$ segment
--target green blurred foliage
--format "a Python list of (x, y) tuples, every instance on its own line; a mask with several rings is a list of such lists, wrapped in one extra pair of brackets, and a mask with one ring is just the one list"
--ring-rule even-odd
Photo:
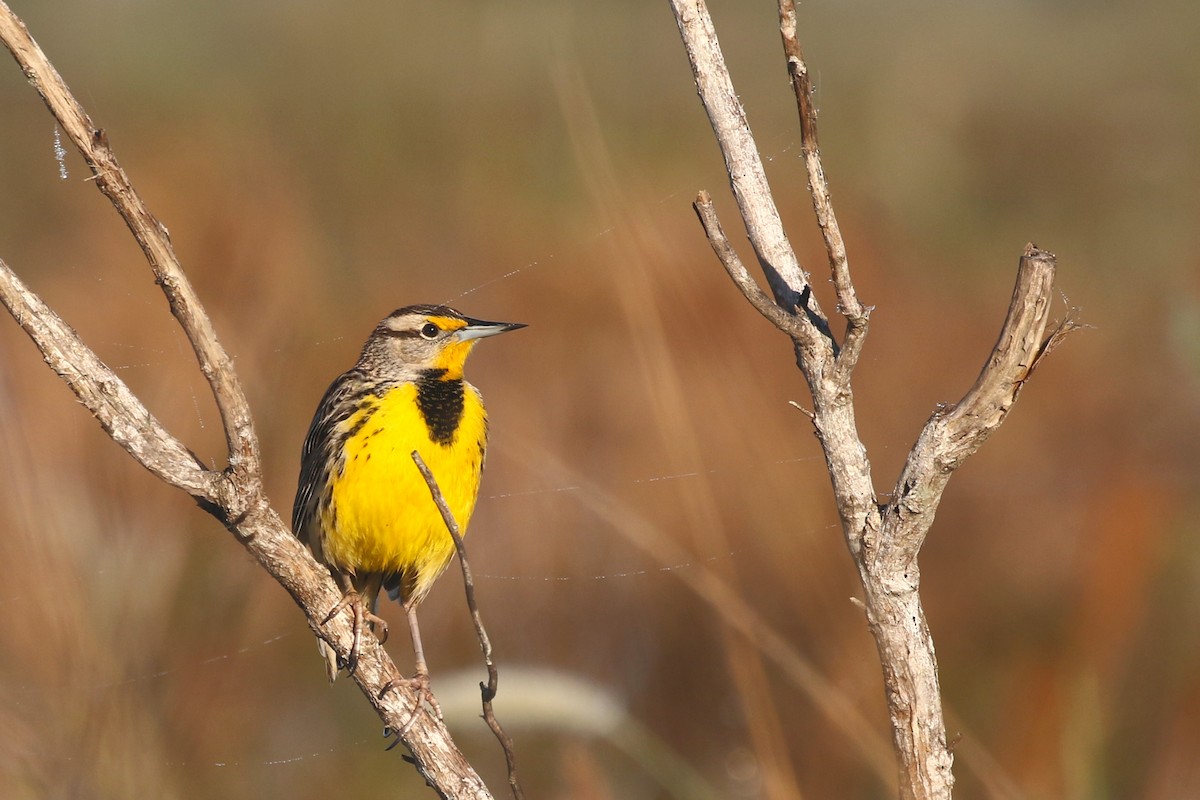
[[(320, 394), (380, 317), (404, 303), (448, 301), (476, 316), (531, 322), (530, 329), (483, 346), (468, 371), (490, 402), (494, 440), (470, 543), (484, 611), (501, 664), (500, 715), (510, 714), (529, 796), (575, 798), (727, 797), (892, 797), (890, 778), (869, 767), (886, 733), (878, 664), (860, 613), (846, 600), (857, 593), (810, 425), (786, 401), (807, 402), (785, 342), (741, 300), (714, 261), (688, 206), (697, 189), (712, 190), (732, 235), (736, 216), (666, 3), (158, 2), (62, 2), (14, 5), (98, 124), (171, 237), (237, 362), (258, 419), (271, 498), (289, 508), (302, 435)], [(801, 4), (801, 36), (816, 83), (823, 155), (862, 297), (878, 307), (856, 383), (860, 425), (884, 496), (927, 414), (969, 387), (1001, 323), (1018, 255), (1028, 239), (1059, 254), (1063, 306), (1091, 325), (1045, 362), (1002, 431), (954, 477), (923, 556), (924, 596), (938, 651), (962, 797), (1180, 798), (1200, 796), (1200, 672), (1197, 462), (1200, 347), (1200, 63), (1195, 46), (1200, 10), (1185, 1), (1060, 2)], [(0, 324), (0, 613), (0, 792), (6, 797), (367, 797), (426, 796), (414, 770), (383, 748), (376, 721), (347, 682), (328, 689), (310, 634), (286, 597), (214, 521), (134, 465), (81, 410), (15, 325)], [(218, 416), (135, 246), (73, 153), (63, 182), (53, 158), (53, 124), (15, 65), (0, 69), (0, 255), (97, 348), (171, 429), (210, 463), (222, 462)], [(722, 1), (712, 11), (795, 246), (823, 292), (823, 252), (811, 218), (772, 4)], [(706, 569), (726, 579), (881, 737), (845, 735), (818, 703), (688, 587)], [(434, 679), (483, 674), (455, 576), (449, 573), (422, 611)], [(468, 709), (451, 726), (498, 795), (504, 786), (497, 747)], [(554, 670), (593, 692), (536, 702), (504, 685), (531, 668)], [(388, 646), (402, 666), (411, 656), (396, 636)], [(639, 525), (615, 524), (606, 502)]]

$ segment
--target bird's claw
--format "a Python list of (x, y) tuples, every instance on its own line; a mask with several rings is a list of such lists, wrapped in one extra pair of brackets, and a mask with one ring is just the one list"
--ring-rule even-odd
[(352, 675), (357, 667), (360, 655), (361, 635), (364, 623), (370, 626), (381, 644), (388, 639), (388, 627), (387, 622), (366, 608), (364, 599), (358, 591), (352, 589), (347, 591), (325, 618), (322, 623), (326, 624), (348, 607), (351, 609), (353, 639), (351, 649), (346, 659), (337, 658), (337, 667), (346, 669), (348, 674)]
[(403, 687), (416, 694), (416, 701), (411, 714), (408, 719), (396, 732), (398, 738), (403, 736), (409, 730), (419, 714), (423, 709), (428, 708), (439, 721), (443, 720), (442, 712), (438, 702), (430, 687), (430, 677), (427, 671), (418, 671), (412, 678), (399, 677), (391, 680), (380, 689), (378, 696), (381, 700), (390, 692)]

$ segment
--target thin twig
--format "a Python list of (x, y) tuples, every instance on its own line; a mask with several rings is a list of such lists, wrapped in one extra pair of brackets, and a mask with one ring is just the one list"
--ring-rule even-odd
[(822, 233), (841, 313), (853, 324), (864, 323), (869, 310), (860, 303), (850, 277), (846, 248), (832, 203), (827, 180), (822, 165), (818, 140), (817, 111), (812, 101), (813, 89), (807, 65), (796, 35), (796, 14), (793, 0), (779, 0), (780, 30), (789, 73), (798, 108), (801, 131), (801, 148), (810, 183), (810, 192), (817, 221)]
[(426, 482), (434, 501), (455, 544), (464, 580), (466, 600), (478, 638), (488, 674), (488, 682), (480, 684), (484, 719), (501, 745), (506, 758), (509, 785), (515, 800), (523, 800), (523, 795), (516, 772), (515, 751), (512, 739), (506, 734), (494, 713), (493, 702), (498, 690), (498, 672), (493, 659), (491, 643), (484, 627), (475, 594), (475, 588), (464, 542), (460, 529), (432, 473), (418, 452), (414, 450), (410, 455)]
[(817, 128), (817, 111), (812, 101), (813, 89), (807, 65), (797, 38), (796, 12), (793, 0), (779, 0), (780, 29), (787, 66), (798, 108), (801, 131), (801, 148), (809, 182), (809, 190), (817, 222), (822, 233), (838, 303), (837, 309), (847, 320), (847, 332), (839, 353), (838, 368), (848, 375), (856, 364), (866, 335), (871, 309), (860, 302), (851, 279), (846, 248), (834, 210), (820, 155)]
[(761, 289), (744, 265), (737, 253), (729, 242), (719, 220), (708, 191), (701, 191), (692, 205), (699, 218), (712, 248), (729, 275), (748, 302), (777, 328), (794, 339), (802, 335), (796, 316), (786, 311)]

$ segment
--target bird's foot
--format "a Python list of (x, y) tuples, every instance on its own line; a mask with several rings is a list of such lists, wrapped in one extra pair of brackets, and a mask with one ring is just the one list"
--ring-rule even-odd
[(352, 674), (357, 666), (360, 653), (361, 635), (364, 625), (370, 626), (380, 644), (386, 642), (388, 635), (388, 626), (385, 620), (370, 611), (362, 596), (358, 591), (352, 589), (347, 591), (325, 618), (322, 624), (326, 624), (347, 608), (351, 609), (353, 620), (352, 624), (353, 640), (349, 655), (344, 664), (339, 660), (331, 663), (329, 669), (331, 683), (336, 675), (337, 668), (344, 666), (348, 674)]
[(411, 678), (401, 677), (390, 680), (379, 692), (379, 698), (383, 699), (389, 692), (403, 687), (416, 695), (416, 700), (411, 714), (406, 722), (397, 732), (399, 736), (403, 736), (411, 726), (421, 711), (427, 708), (439, 721), (443, 719), (443, 715), (437, 700), (430, 687), (430, 677), (427, 670), (418, 665), (418, 670)]

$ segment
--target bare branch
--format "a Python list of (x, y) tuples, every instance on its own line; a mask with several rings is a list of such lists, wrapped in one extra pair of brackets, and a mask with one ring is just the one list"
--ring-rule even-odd
[(817, 113), (812, 101), (813, 90), (806, 63), (796, 36), (796, 14), (793, 0), (780, 0), (779, 5), (781, 35), (789, 74), (798, 107), (801, 131), (801, 148), (810, 183), (809, 187), (817, 220), (825, 242), (830, 267), (838, 297), (839, 311), (853, 324), (864, 322), (868, 312), (858, 300), (850, 279), (846, 249), (831, 201), (828, 185), (820, 158), (817, 128)]
[(948, 437), (954, 444), (954, 451), (946, 462), (952, 469), (977, 449), (1003, 421), (1048, 342), (1043, 337), (1049, 318), (1053, 295), (1052, 291), (1056, 270), (1056, 259), (1053, 253), (1039, 249), (1031, 243), (1027, 245), (1019, 264), (1012, 299), (997, 342), (973, 386), (959, 403), (946, 415)]
[[(351, 676), (388, 730), (395, 732), (411, 753), (417, 770), (439, 796), (448, 800), (490, 800), (492, 796), (483, 782), (455, 745), (443, 722), (427, 710), (422, 698), (402, 680), (401, 674), (381, 644), (370, 635), (359, 640), (357, 665)], [(307, 548), (289, 532), (275, 511), (263, 504), (229, 526), (250, 553), (279, 581), (305, 613), (310, 629), (334, 648), (343, 661), (348, 661), (354, 641), (352, 615), (349, 611), (323, 622), (329, 610), (337, 605), (343, 594), (331, 580), (327, 567), (316, 562)]]
[(432, 473), (418, 452), (414, 450), (411, 456), (429, 488), (431, 495), (454, 542), (463, 576), (467, 603), (474, 624), (488, 674), (488, 682), (480, 684), (484, 719), (501, 745), (506, 759), (509, 785), (515, 800), (523, 800), (524, 796), (517, 777), (514, 746), (511, 738), (506, 734), (494, 713), (493, 700), (498, 690), (498, 672), (493, 659), (491, 643), (484, 627), (476, 599), (472, 572), (468, 560), (464, 541), (459, 527)]
[[(867, 332), (870, 310), (858, 300), (820, 158), (811, 83), (796, 36), (795, 0), (779, 0), (780, 32), (800, 116), (803, 152), (814, 210), (823, 235), (840, 313), (847, 319), (847, 333), (840, 354), (814, 299), (780, 292), (774, 265), (795, 263), (779, 253), (791, 250), (780, 226), (762, 223), (778, 221), (745, 118), (732, 87), (703, 0), (671, 0), (700, 95), (723, 153), (739, 208), (779, 308), (773, 309), (726, 241), (708, 197), (702, 193), (695, 206), (713, 249), (748, 301), (796, 342), (797, 361), (813, 395), (812, 421), (823, 449), (846, 542), (857, 567), (864, 590), (868, 624), (879, 652), (903, 798), (950, 798), (953, 784), (952, 757), (946, 739), (933, 642), (920, 600), (917, 558), (950, 475), (1001, 423), (1040, 358), (1070, 330), (1062, 328), (1043, 341), (1054, 274), (1054, 256), (1029, 246), (1021, 262), (1012, 303), (1000, 339), (974, 386), (957, 406), (936, 412), (914, 446), (890, 504), (881, 508), (875, 499), (869, 462), (856, 425), (850, 378)], [(799, 307), (807, 313), (790, 316)]]
[(185, 446), (168, 432), (133, 394), (122, 380), (35, 294), (29, 290), (7, 264), (0, 260), (0, 300), (41, 351), (48, 366), (61, 377), (112, 438), (141, 464), (164, 481), (207, 501), (215, 501), (219, 493), (214, 478)]
[(918, 438), (896, 484), (886, 524), (891, 535), (883, 537), (874, 557), (876, 562), (893, 561), (902, 566), (914, 564), (950, 476), (1002, 424), (1034, 366), (1054, 337), (1043, 338), (1049, 317), (1056, 263), (1054, 255), (1028, 244), (1020, 261), (1012, 299), (999, 338), (975, 383), (959, 403), (936, 411)]
[(701, 190), (693, 204), (711, 246), (729, 275), (748, 302), (777, 328), (794, 339), (803, 335), (796, 316), (785, 311), (769, 296), (762, 290), (746, 268), (725, 235), (708, 192)]
[(901, 766), (903, 797), (948, 797), (953, 783), (952, 766), (940, 704), (929, 703), (939, 695), (932, 637), (919, 602), (919, 552), (927, 536), (950, 476), (1001, 425), (1032, 369), (1054, 335), (1043, 340), (1049, 312), (1055, 268), (1054, 255), (1028, 245), (1020, 263), (1013, 296), (1001, 333), (975, 384), (957, 405), (937, 410), (914, 445), (883, 516), (883, 527), (878, 536), (865, 540), (858, 564), (867, 598), (869, 623), (883, 664), (888, 691), (906, 699), (907, 713), (898, 720), (893, 710), (893, 729)]
[(801, 305), (821, 316), (814, 299), (806, 291), (808, 280), (787, 238), (744, 112), (725, 66), (711, 18), (703, 2), (696, 0), (671, 0), (672, 4), (701, 98), (722, 150), (732, 189), (756, 254), (765, 273), (770, 288), (780, 306), (788, 311)]
[(859, 301), (850, 276), (847, 252), (832, 203), (820, 156), (817, 128), (817, 114), (812, 99), (813, 90), (807, 66), (796, 35), (796, 14), (793, 0), (779, 0), (780, 29), (788, 70), (798, 107), (801, 131), (801, 147), (809, 181), (809, 190), (816, 218), (823, 237), (838, 302), (837, 310), (847, 319), (848, 328), (839, 357), (839, 369), (848, 375), (857, 362), (867, 330), (870, 310)]
[(228, 355), (217, 339), (215, 332), (173, 250), (167, 229), (154, 217), (133, 187), (109, 146), (106, 134), (94, 124), (18, 17), (0, 0), (0, 37), (64, 131), (82, 155), (95, 176), (97, 186), (111, 201), (140, 245), (176, 317), (191, 343), (203, 374), (209, 383), (221, 416), (227, 443), (230, 466), (248, 478), (258, 475), (259, 450), (247, 402)]

